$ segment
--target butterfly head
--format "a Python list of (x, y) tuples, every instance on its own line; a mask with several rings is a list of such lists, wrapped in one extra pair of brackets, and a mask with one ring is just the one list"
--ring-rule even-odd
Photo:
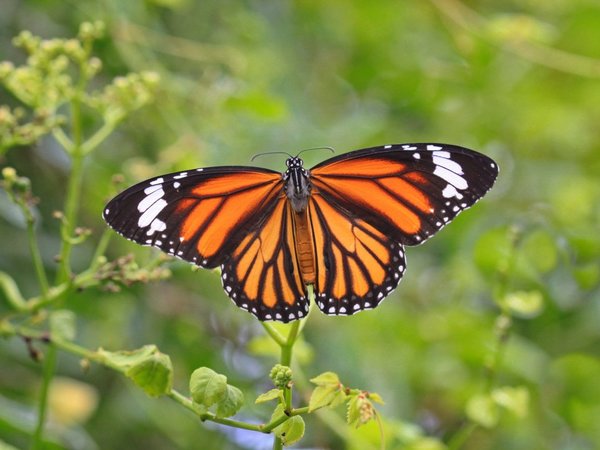
[(303, 160), (297, 156), (295, 157), (291, 157), (286, 160), (287, 169), (283, 175), (283, 178), (285, 182), (285, 192), (292, 205), (293, 209), (297, 212), (301, 212), (305, 210), (308, 202), (308, 197), (310, 196), (311, 186), (309, 178), (309, 172), (303, 168)]

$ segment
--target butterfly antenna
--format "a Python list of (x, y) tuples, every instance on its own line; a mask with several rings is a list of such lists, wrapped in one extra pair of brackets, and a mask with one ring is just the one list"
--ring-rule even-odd
[(286, 152), (280, 151), (274, 151), (272, 152), (265, 152), (256, 154), (252, 157), (250, 161), (254, 161), (257, 157), (268, 155), (278, 154), (282, 154), (290, 157), (294, 157), (292, 155)]
[(321, 146), (319, 147), (315, 147), (301, 150), (296, 156), (297, 157), (298, 157), (303, 153), (308, 151), (319, 150), (328, 150), (333, 153), (335, 153), (335, 151), (332, 147), (328, 146)]

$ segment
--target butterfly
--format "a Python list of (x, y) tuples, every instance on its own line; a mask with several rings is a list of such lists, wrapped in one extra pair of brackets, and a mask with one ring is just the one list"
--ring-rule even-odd
[(259, 167), (231, 166), (200, 168), (158, 176), (134, 185), (113, 198), (104, 209), (103, 216), (108, 225), (126, 238), (143, 245), (151, 246), (203, 268), (220, 268), (223, 288), (237, 306), (255, 315), (259, 320), (292, 321), (305, 317), (309, 309), (307, 285), (313, 285), (317, 307), (327, 315), (349, 315), (375, 307), (396, 288), (406, 269), (405, 246), (419, 245), (431, 237), (461, 212), (474, 204), (493, 186), (498, 174), (498, 165), (487, 156), (466, 148), (444, 144), (413, 143), (366, 148), (333, 157), (307, 170), (299, 156), (290, 156), (286, 161), (287, 169), (282, 173)]

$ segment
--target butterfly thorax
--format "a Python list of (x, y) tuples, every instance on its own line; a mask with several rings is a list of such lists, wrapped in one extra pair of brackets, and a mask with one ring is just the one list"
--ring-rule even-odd
[(310, 180), (310, 175), (308, 171), (303, 168), (303, 162), (301, 158), (297, 157), (291, 157), (286, 160), (286, 164), (288, 168), (283, 175), (285, 193), (289, 200), (294, 211), (298, 213), (305, 211), (307, 206), (312, 187)]

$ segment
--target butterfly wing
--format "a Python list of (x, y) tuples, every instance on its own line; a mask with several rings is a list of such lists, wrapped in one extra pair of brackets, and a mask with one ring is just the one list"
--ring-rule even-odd
[(170, 254), (200, 266), (210, 268), (221, 266), (223, 287), (228, 296), (241, 308), (247, 310), (262, 320), (278, 320), (286, 322), (302, 317), (309, 311), (305, 288), (300, 277), (295, 249), (291, 213), (283, 191), (283, 181), (280, 173), (265, 169), (244, 167), (214, 167), (165, 175), (142, 182), (124, 191), (108, 203), (104, 212), (104, 218), (109, 225), (125, 237), (143, 245), (154, 246)]
[(231, 256), (222, 266), (222, 279), (224, 288), (227, 293), (238, 306), (252, 313), (260, 320), (274, 320), (286, 322), (304, 317), (308, 313), (309, 305), (305, 286), (301, 277), (295, 243), (292, 210), (287, 198), (282, 194), (269, 213), (234, 249)]
[(328, 160), (311, 169), (311, 178), (314, 188), (325, 198), (331, 201), (335, 200), (341, 207), (358, 215), (385, 234), (393, 237), (396, 241), (406, 245), (417, 245), (428, 239), (459, 213), (471, 206), (491, 188), (498, 174), (498, 168), (494, 161), (486, 156), (466, 148), (443, 144), (405, 144), (369, 148), (348, 153)]
[(323, 312), (334, 315), (345, 315), (376, 307), (397, 285), (405, 270), (406, 264), (403, 245), (417, 245), (428, 239), (463, 210), (471, 206), (489, 190), (497, 177), (498, 169), (493, 160), (481, 154), (461, 147), (439, 144), (405, 144), (370, 148), (352, 152), (329, 159), (311, 169), (312, 195), (309, 205), (317, 258), (317, 278), (315, 287), (318, 305)]
[(362, 310), (375, 308), (398, 284), (405, 270), (405, 258), (403, 246), (356, 214), (345, 208), (334, 200), (329, 200), (317, 193), (311, 197), (309, 204), (309, 215), (311, 220), (317, 270), (315, 283), (316, 303), (323, 312), (329, 315), (350, 315)]
[(265, 169), (245, 167), (214, 167), (169, 174), (144, 181), (124, 191), (111, 200), (105, 208), (103, 217), (110, 226), (123, 236), (140, 244), (157, 247), (169, 254), (203, 267), (213, 268), (222, 264), (236, 245), (261, 223), (263, 217), (273, 209), (282, 190), (282, 181), (280, 173)]

